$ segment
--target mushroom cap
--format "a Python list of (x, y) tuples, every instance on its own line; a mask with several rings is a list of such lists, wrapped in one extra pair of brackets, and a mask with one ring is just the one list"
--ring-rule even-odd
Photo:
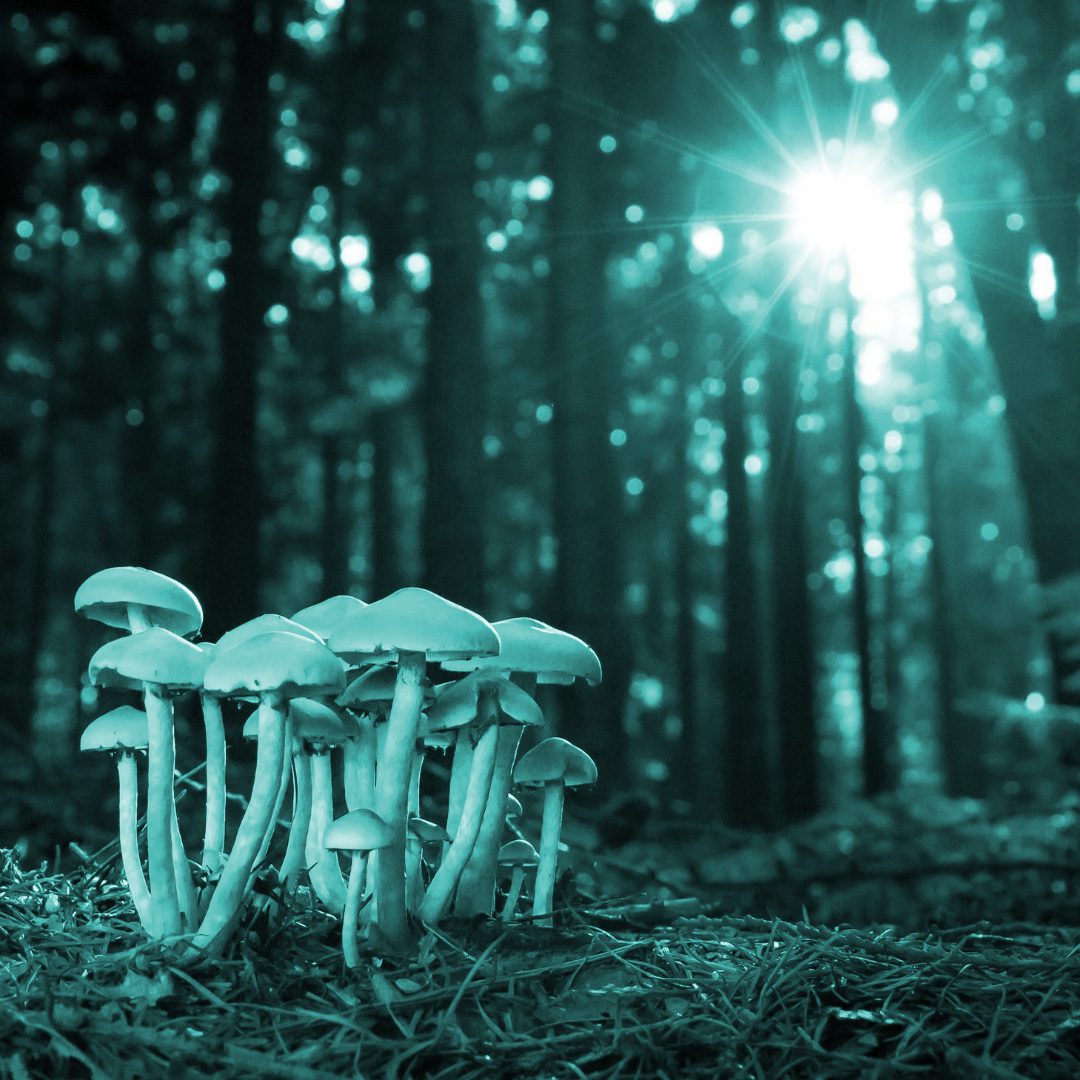
[(323, 843), (326, 848), (334, 850), (369, 851), (389, 846), (393, 842), (394, 832), (381, 816), (368, 809), (362, 808), (348, 813), (332, 821), (325, 830), (323, 837)]
[(396, 660), (402, 652), (422, 653), (429, 661), (442, 661), (496, 653), (500, 650), (498, 634), (487, 621), (477, 614), (426, 589), (407, 586), (359, 611), (332, 633), (329, 643), (333, 650), (353, 662), (368, 662), (378, 660)]
[(327, 744), (339, 744), (347, 739), (358, 735), (358, 729), (352, 720), (347, 724), (336, 710), (324, 703), (307, 697), (298, 697), (291, 700), (289, 708), (293, 724), (294, 735), (298, 738), (312, 742)]
[(571, 684), (579, 677), (594, 686), (602, 680), (602, 668), (596, 653), (581, 639), (533, 618), (517, 617), (492, 623), (501, 640), (501, 649), (497, 656), (445, 662), (443, 666), (449, 671), (466, 671), (485, 669), (535, 674), (538, 683)]
[(217, 643), (219, 651), (233, 648), (255, 636), (271, 632), (286, 632), (324, 644), (323, 638), (305, 626), (277, 614), (263, 614), (241, 624), (221, 636)]
[(520, 818), (524, 811), (521, 802), (512, 794), (508, 794), (506, 803), (505, 816), (508, 818)]
[(148, 748), (148, 724), (145, 712), (129, 705), (122, 705), (96, 718), (83, 731), (80, 738), (80, 751), (140, 750)]
[(125, 566), (104, 569), (93, 574), (82, 583), (75, 594), (74, 607), (77, 613), (107, 625), (129, 630), (128, 605), (138, 605), (144, 608), (149, 621), (178, 635), (185, 635), (201, 629), (204, 615), (199, 601), (190, 590), (179, 582), (158, 572), (140, 567)]
[(531, 726), (541, 725), (544, 721), (543, 714), (532, 697), (501, 674), (491, 671), (476, 671), (439, 694), (428, 713), (428, 729), (433, 732), (462, 728), (477, 719), (481, 695), (489, 695), (494, 699), (498, 721), (505, 724), (514, 723)]
[(292, 616), (292, 620), (319, 635), (322, 639), (327, 640), (338, 626), (369, 605), (350, 595), (337, 595), (302, 609)]
[(513, 773), (515, 783), (527, 786), (538, 786), (561, 780), (566, 787), (594, 784), (597, 780), (597, 770), (594, 761), (587, 753), (561, 737), (550, 737), (538, 743), (519, 759)]
[(138, 688), (146, 682), (178, 689), (194, 689), (202, 687), (205, 672), (212, 661), (209, 656), (192, 643), (161, 626), (107, 642), (96, 651), (89, 664), (89, 678), (96, 686)]
[(442, 826), (416, 815), (411, 815), (408, 820), (407, 828), (409, 833), (416, 839), (422, 843), (449, 842), (450, 838), (449, 834)]
[(280, 631), (273, 631), (254, 636), (227, 650), (220, 650), (206, 670), (205, 685), (207, 692), (223, 696), (242, 696), (254, 694), (274, 693), (288, 699), (316, 695), (336, 695), (344, 686), (344, 664), (325, 645), (310, 638)]
[[(397, 677), (397, 669), (390, 666), (373, 666), (351, 681), (343, 692), (336, 700), (337, 705), (351, 709), (355, 712), (379, 714), (386, 712), (393, 700)], [(425, 698), (430, 697), (431, 689), (428, 680), (424, 678)]]
[(500, 847), (498, 854), (498, 864), (512, 866), (532, 866), (537, 864), (539, 860), (538, 853), (531, 843), (526, 840), (519, 838), (508, 842)]

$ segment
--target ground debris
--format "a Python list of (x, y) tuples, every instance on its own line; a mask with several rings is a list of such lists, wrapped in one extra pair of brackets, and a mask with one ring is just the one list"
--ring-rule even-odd
[(451, 922), (423, 942), (417, 961), (396, 966), (378, 962), (349, 974), (336, 948), (336, 921), (306, 908), (290, 911), (280, 928), (252, 927), (222, 959), (183, 967), (168, 950), (145, 941), (117, 886), (90, 872), (65, 878), (0, 858), (0, 1077), (23, 1078), (271, 1077), (323, 1080), (332, 1076), (465, 1078), (492, 1076), (844, 1077), (921, 1075), (1071, 1077), (1080, 1071), (1080, 930), (980, 923), (930, 934), (898, 934), (892, 927), (838, 927), (726, 914), (707, 904), (645, 899), (566, 911), (558, 930), (477, 921)]

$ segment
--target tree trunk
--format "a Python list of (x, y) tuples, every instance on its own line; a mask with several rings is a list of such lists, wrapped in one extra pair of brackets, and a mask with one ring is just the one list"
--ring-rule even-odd
[(611, 412), (620, 390), (619, 360), (606, 323), (605, 246), (594, 229), (601, 205), (596, 162), (600, 127), (580, 114), (580, 102), (596, 100), (599, 58), (590, 6), (575, 0), (560, 0), (552, 5), (551, 48), (553, 98), (550, 170), (554, 185), (549, 214), (550, 293), (547, 317), (553, 415), (553, 523), (557, 546), (554, 605), (556, 625), (583, 638), (597, 651), (605, 670), (604, 683), (595, 691), (567, 693), (559, 722), (589, 753), (602, 755), (606, 784), (617, 785), (625, 776), (625, 739), (621, 724), (629, 668), (628, 646), (619, 621), (622, 604), (622, 493), (610, 438)]
[(805, 513), (805, 487), (799, 437), (795, 422), (799, 412), (801, 350), (784, 339), (771, 338), (766, 388), (766, 413), (770, 453), (768, 519), (768, 540), (771, 559), (772, 613), (770, 629), (778, 742), (779, 803), (784, 821), (806, 818), (820, 809), (818, 765), (818, 735), (815, 712), (814, 657), (811, 633), (811, 608), (807, 580), (809, 571)]
[(479, 291), (482, 266), (477, 204), (473, 190), (481, 118), (476, 67), (479, 47), (472, 3), (430, 0), (424, 3), (427, 77), (423, 119), (427, 192), (427, 235), (430, 246), (431, 285), (428, 291), (427, 363), (421, 402), (427, 472), (422, 538), (425, 583), (435, 591), (470, 608), (483, 609), (485, 597), (484, 557), (486, 522), (485, 466), (482, 451), (486, 414), (486, 370), (482, 312)]
[(257, 614), (260, 573), (259, 527), (263, 503), (257, 456), (257, 379), (264, 336), (264, 314), (268, 305), (267, 268), (262, 258), (260, 220), (271, 168), (270, 119), (268, 87), (276, 41), (276, 5), (263, 6), (256, 0), (232, 0), (233, 61), (232, 85), (223, 120), (222, 166), (231, 183), (223, 211), (231, 248), (221, 268), (226, 278), (219, 304), (221, 367), (215, 398), (213, 470), (209, 506), (202, 523), (206, 534), (200, 590), (206, 609), (211, 636)]
[(722, 413), (724, 430), (723, 473), (727, 496), (725, 562), (726, 635), (724, 661), (727, 708), (724, 720), (725, 797), (728, 823), (742, 827), (766, 823), (773, 801), (766, 718), (762, 690), (758, 575), (754, 563), (751, 500), (745, 465), (748, 449), (743, 381), (744, 355), (741, 327), (728, 313), (721, 328), (725, 374)]
[(897, 756), (896, 735), (887, 702), (883, 701), (875, 642), (865, 550), (865, 526), (862, 504), (863, 471), (861, 457), (864, 444), (864, 423), (858, 391), (857, 344), (853, 327), (857, 303), (850, 293), (850, 281), (845, 276), (844, 285), (848, 323), (846, 354), (841, 376), (843, 463), (847, 484), (847, 531), (851, 541), (851, 554), (853, 566), (851, 599), (855, 649), (858, 669), (861, 728), (863, 737), (863, 790), (867, 797), (895, 789), (897, 781)]

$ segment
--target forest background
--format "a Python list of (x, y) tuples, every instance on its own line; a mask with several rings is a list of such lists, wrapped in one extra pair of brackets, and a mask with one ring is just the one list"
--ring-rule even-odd
[[(600, 687), (551, 691), (544, 704), (556, 727), (597, 757), (602, 801), (635, 791), (671, 810), (767, 828), (892, 789), (1045, 801), (1073, 784), (1080, 757), (1071, 673), (1080, 664), (1077, 127), (1080, 104), (1080, 6), (1073, 0), (831, 0), (813, 6), (714, 0), (362, 3), (352, 0), (41, 3), (4, 13), (0, 274), (0, 606), (0, 713), (8, 790), (0, 835), (79, 836), (109, 776), (73, 784), (78, 730), (111, 703), (84, 675), (101, 629), (72, 615), (74, 588), (103, 565), (146, 564), (185, 581), (204, 602), (209, 638), (264, 610), (287, 614), (336, 592), (373, 600), (404, 584), (423, 584), (494, 619), (531, 614), (587, 639), (605, 663)], [(57, 779), (73, 791), (71, 804), (55, 805)]]

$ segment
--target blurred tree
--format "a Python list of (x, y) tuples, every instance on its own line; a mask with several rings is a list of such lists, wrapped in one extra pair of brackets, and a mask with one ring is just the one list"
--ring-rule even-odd
[(627, 680), (626, 638), (621, 628), (624, 534), (621, 492), (610, 439), (611, 417), (619, 391), (619, 372), (608, 325), (605, 243), (594, 227), (610, 206), (599, 194), (603, 190), (600, 170), (592, 163), (600, 134), (588, 111), (601, 95), (601, 60), (593, 13), (577, 0), (559, 0), (551, 6), (551, 118), (550, 169), (553, 187), (549, 216), (550, 291), (548, 296), (547, 333), (553, 406), (553, 518), (557, 552), (553, 606), (555, 624), (589, 642), (603, 659), (606, 678), (590, 701), (568, 694), (564, 727), (584, 748), (603, 757), (610, 783), (617, 786), (625, 780), (625, 738), (620, 728)]
[(212, 636), (251, 617), (257, 611), (262, 562), (260, 530), (263, 508), (262, 481), (259, 468), (257, 426), (261, 357), (265, 339), (264, 317), (269, 305), (268, 274), (263, 252), (262, 215), (272, 173), (269, 84), (276, 60), (280, 29), (278, 6), (253, 0), (230, 0), (231, 77), (218, 152), (228, 187), (221, 214), (228, 237), (228, 253), (220, 266), (225, 280), (219, 296), (220, 369), (213, 397), (213, 448), (209, 503), (201, 520), (214, 523), (201, 538), (203, 550), (197, 589), (214, 600), (208, 609), (208, 631)]
[(486, 468), (482, 448), (488, 413), (488, 390), (482, 308), (480, 298), (481, 258), (478, 210), (474, 190), (481, 113), (478, 100), (476, 8), (472, 1), (426, 0), (423, 6), (426, 66), (423, 127), (427, 241), (429, 249), (431, 283), (428, 292), (427, 357), (421, 404), (427, 473), (423, 521), (424, 581), (430, 588), (456, 602), (475, 609), (485, 609), (487, 507)]

